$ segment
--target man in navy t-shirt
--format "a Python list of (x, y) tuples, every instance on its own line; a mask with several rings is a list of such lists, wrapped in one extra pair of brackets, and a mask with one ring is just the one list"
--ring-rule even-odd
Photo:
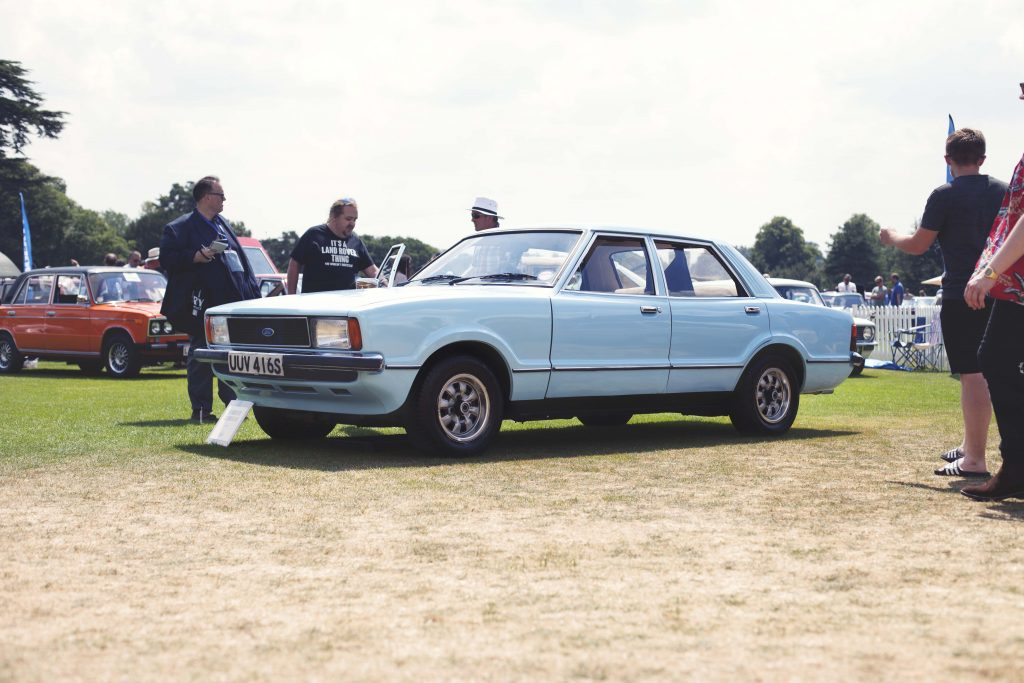
[(923, 254), (938, 240), (944, 264), (943, 285), (943, 300), (940, 316), (944, 347), (951, 372), (959, 374), (961, 381), (961, 405), (964, 422), (964, 438), (961, 444), (940, 456), (950, 464), (934, 471), (938, 476), (987, 476), (985, 449), (992, 411), (987, 384), (979, 366), (977, 353), (988, 322), (989, 306), (977, 311), (968, 307), (964, 299), (964, 291), (983, 248), (1007, 188), (1006, 183), (979, 172), (986, 156), (986, 141), (981, 131), (965, 128), (956, 131), (947, 138), (945, 160), (954, 179), (934, 190), (928, 198), (919, 228), (911, 235), (902, 235), (890, 228), (881, 229), (880, 241), (913, 255)]
[(287, 289), (289, 294), (296, 294), (299, 271), (303, 273), (302, 293), (350, 289), (354, 289), (356, 276), (360, 271), (371, 277), (376, 276), (378, 269), (373, 263), (364, 244), (353, 232), (358, 216), (358, 208), (354, 199), (344, 198), (334, 202), (331, 206), (327, 223), (309, 228), (302, 236), (292, 252), (287, 273)]

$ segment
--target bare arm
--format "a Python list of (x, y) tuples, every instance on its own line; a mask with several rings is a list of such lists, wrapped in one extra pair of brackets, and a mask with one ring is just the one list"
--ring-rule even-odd
[[(1024, 255), (1024, 214), (1015, 224), (1009, 236), (1001, 246), (987, 265), (997, 274), (1003, 273)], [(984, 298), (994, 285), (996, 281), (984, 276), (984, 267), (972, 274), (965, 291), (965, 301), (971, 308), (979, 309), (984, 307)]]
[(364, 269), (363, 273), (368, 277), (376, 277), (379, 271), (377, 265), (371, 265)]
[(293, 257), (289, 262), (286, 279), (287, 294), (295, 294), (297, 289), (298, 277), (300, 269), (300, 265)]
[(897, 233), (895, 229), (889, 228), (884, 228), (879, 232), (879, 237), (882, 244), (895, 247), (911, 255), (922, 255), (931, 247), (937, 236), (938, 232), (920, 226), (914, 233), (910, 235)]

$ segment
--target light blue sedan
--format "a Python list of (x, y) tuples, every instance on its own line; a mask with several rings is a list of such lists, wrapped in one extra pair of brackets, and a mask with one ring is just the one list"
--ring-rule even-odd
[(503, 419), (530, 420), (576, 417), (589, 426), (622, 425), (635, 414), (673, 411), (691, 415), (729, 415), (735, 427), (746, 434), (781, 435), (796, 419), (800, 393), (829, 393), (849, 375), (856, 356), (849, 313), (787, 301), (732, 246), (711, 240), (625, 228), (560, 227), (491, 230), (466, 237), (399, 286), (268, 298), (220, 306), (207, 311), (206, 328), (210, 348), (195, 353), (245, 400), (253, 401), (257, 424), (274, 439), (322, 438), (337, 424), (405, 427), (413, 445), (433, 453), (461, 457), (482, 453), (498, 434)]

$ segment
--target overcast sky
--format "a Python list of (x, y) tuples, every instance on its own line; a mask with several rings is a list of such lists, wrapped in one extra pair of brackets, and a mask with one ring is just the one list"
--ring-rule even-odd
[(359, 233), (412, 236), (442, 248), (471, 230), (467, 209), (478, 194), (495, 198), (507, 225), (590, 223), (657, 227), (751, 246), (759, 227), (777, 214), (789, 217), (826, 251), (829, 237), (853, 213), (866, 213), (883, 225), (911, 229), (930, 190), (944, 181), (943, 148), (949, 112), (958, 126), (980, 127), (990, 142), (986, 170), (1006, 180), (1024, 150), (1024, 107), (1017, 83), (1024, 80), (1024, 6), (1021, 1), (871, 0), (854, 3), (598, 0), (376, 1), (245, 2), (0, 0), (0, 58), (22, 61), (50, 107), (69, 112), (60, 140), (33, 142), (26, 154), (46, 172), (66, 179), (69, 196), (88, 208), (138, 215), (142, 204), (167, 192), (171, 185), (215, 173), (225, 183), (227, 218), (242, 219), (259, 238), (322, 223), (333, 199), (349, 195), (360, 201)]

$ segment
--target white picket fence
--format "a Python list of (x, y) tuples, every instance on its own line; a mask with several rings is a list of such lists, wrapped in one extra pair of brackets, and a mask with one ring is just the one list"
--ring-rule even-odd
[[(893, 360), (893, 345), (898, 331), (922, 325), (933, 325), (931, 332), (934, 339), (941, 339), (941, 330), (939, 320), (940, 307), (934, 306), (901, 307), (885, 306), (878, 307), (866, 306), (860, 306), (850, 309), (855, 317), (871, 319), (876, 324), (876, 340), (877, 346), (869, 358), (884, 360)], [(949, 371), (944, 346), (939, 357), (939, 365), (942, 371)]]

